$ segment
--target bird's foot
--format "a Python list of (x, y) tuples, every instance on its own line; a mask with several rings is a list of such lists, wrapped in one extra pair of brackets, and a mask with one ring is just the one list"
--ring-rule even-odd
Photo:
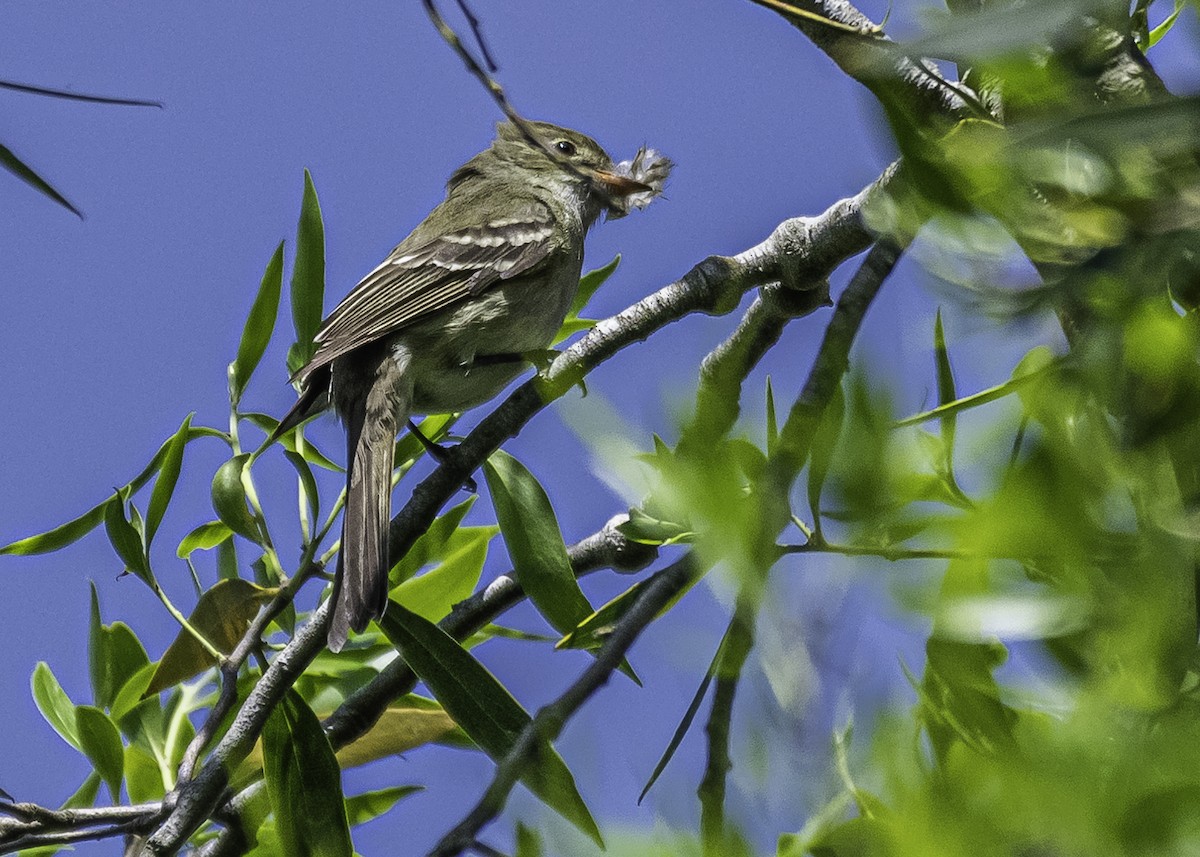
[[(449, 459), (450, 453), (447, 448), (432, 441), (425, 436), (413, 421), (409, 420), (408, 425), (409, 430), (417, 439), (434, 460), (441, 464), (446, 464)], [(478, 493), (478, 485), (472, 477), (467, 476), (462, 484), (462, 488), (469, 493), (474, 494)]]

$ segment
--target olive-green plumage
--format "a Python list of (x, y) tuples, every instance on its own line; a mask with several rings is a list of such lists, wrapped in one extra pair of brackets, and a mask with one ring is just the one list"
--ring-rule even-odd
[(492, 398), (523, 369), (522, 354), (546, 348), (561, 325), (575, 294), (581, 270), (585, 234), (604, 209), (623, 215), (622, 199), (650, 188), (614, 173), (611, 159), (595, 141), (580, 133), (546, 123), (528, 123), (543, 145), (532, 144), (515, 125), (504, 123), (491, 146), (458, 169), (448, 182), (446, 199), (341, 301), (321, 326), (313, 359), (296, 374), (302, 385), (301, 398), (280, 424), (279, 435), (330, 403), (344, 422), (347, 434), (347, 495), (329, 646), (339, 651), (351, 631), (361, 631), (386, 608), (390, 565), (387, 548), (394, 438), (411, 414), (462, 411)]

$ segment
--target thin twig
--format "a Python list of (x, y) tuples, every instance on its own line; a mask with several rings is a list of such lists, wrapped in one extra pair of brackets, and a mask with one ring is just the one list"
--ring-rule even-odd
[(742, 670), (754, 643), (754, 627), (757, 611), (757, 599), (744, 595), (739, 597), (726, 636), (720, 659), (716, 666), (716, 685), (709, 717), (706, 724), (707, 744), (707, 761), (705, 771), (697, 792), (701, 807), (701, 843), (705, 857), (720, 857), (726, 853), (725, 799), (727, 774), (732, 768), (732, 757), (729, 750), (733, 704)]
[(164, 104), (158, 101), (100, 96), (14, 82), (6, 80), (0, 80), (0, 88), (25, 93), (70, 100), (111, 105), (151, 107), (162, 109)]
[(481, 830), (498, 816), (503, 809), (512, 790), (545, 744), (557, 739), (569, 718), (605, 683), (622, 662), (626, 653), (640, 634), (660, 612), (702, 570), (690, 554), (650, 577), (637, 600), (617, 623), (590, 665), (559, 697), (541, 709), (521, 732), (509, 753), (498, 764), (491, 783), (477, 804), (458, 825), (443, 837), (430, 853), (430, 857), (454, 857), (472, 846)]
[(457, 0), (457, 5), (464, 17), (467, 21), (488, 71), (494, 73), (498, 72), (498, 67), (483, 35), (480, 21), (474, 14), (467, 0)]

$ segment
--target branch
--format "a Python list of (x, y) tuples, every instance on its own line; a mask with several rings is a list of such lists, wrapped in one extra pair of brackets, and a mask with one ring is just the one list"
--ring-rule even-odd
[[(919, 126), (934, 121), (956, 121), (984, 111), (974, 97), (960, 85), (948, 81), (929, 63), (909, 57), (901, 47), (882, 34), (879, 27), (847, 0), (787, 0), (786, 4), (764, 0), (750, 0), (780, 14), (804, 34), (848, 75), (868, 88), (883, 104), (901, 109)], [(836, 26), (817, 22), (814, 18), (840, 25)], [(780, 9), (785, 4), (793, 13)]]
[(754, 626), (757, 613), (757, 601), (744, 597), (739, 597), (716, 668), (716, 684), (712, 706), (706, 727), (708, 756), (705, 773), (698, 789), (698, 795), (701, 805), (701, 841), (705, 857), (718, 857), (726, 853), (724, 801), (726, 776), (733, 766), (729, 748), (733, 704), (742, 669), (754, 644)]
[(651, 576), (636, 602), (616, 625), (592, 663), (566, 691), (551, 703), (542, 708), (522, 731), (509, 753), (498, 765), (491, 783), (478, 803), (463, 820), (440, 841), (430, 853), (430, 857), (453, 857), (472, 847), (480, 831), (502, 811), (509, 795), (529, 764), (535, 760), (542, 746), (557, 739), (569, 718), (598, 690), (606, 683), (614, 670), (620, 666), (626, 653), (640, 634), (659, 613), (702, 570), (690, 554)]
[(14, 803), (0, 802), (0, 813), (10, 817), (0, 819), (0, 854), (45, 845), (58, 845), (122, 835), (131, 831), (147, 829), (166, 813), (163, 802), (124, 806), (90, 807), (70, 809), (51, 809), (28, 803)]
[(849, 366), (849, 353), (867, 311), (886, 278), (900, 259), (902, 247), (889, 239), (881, 239), (873, 247), (840, 297), (804, 387), (794, 403), (780, 432), (779, 445), (767, 462), (760, 493), (765, 506), (760, 537), (755, 542), (764, 553), (775, 551), (775, 539), (789, 521), (787, 497), (808, 455), (810, 445), (825, 409)]
[(319, 568), (310, 560), (317, 543), (315, 538), (306, 549), (301, 568), (259, 612), (233, 651), (220, 665), (221, 689), (217, 700), (186, 749), (178, 770), (177, 785), (189, 781), (201, 754), (218, 732), (223, 721), (237, 699), (237, 678), (241, 667), (258, 646), (270, 622), (291, 604), (300, 588)]
[[(411, 690), (418, 679), (403, 659), (395, 659), (367, 684), (349, 696), (324, 722), (325, 733), (336, 750), (366, 734), (393, 700)], [(579, 577), (604, 568), (611, 568), (627, 573), (642, 569), (657, 556), (657, 548), (628, 540), (617, 528), (628, 519), (626, 515), (619, 515), (610, 520), (602, 529), (567, 549), (573, 573)], [(524, 598), (525, 594), (512, 572), (495, 578), (484, 590), (455, 606), (451, 614), (438, 623), (440, 628), (459, 641), (466, 639)]]

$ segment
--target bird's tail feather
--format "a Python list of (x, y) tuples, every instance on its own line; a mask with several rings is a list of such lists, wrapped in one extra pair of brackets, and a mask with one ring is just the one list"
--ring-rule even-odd
[(330, 650), (340, 651), (351, 631), (362, 632), (372, 620), (381, 617), (388, 603), (388, 575), (390, 568), (388, 549), (394, 446), (399, 417), (389, 402), (382, 407), (373, 407), (376, 390), (372, 390), (365, 404), (346, 416), (347, 444), (348, 448), (347, 489), (339, 564), (334, 595), (334, 613), (328, 634)]
[(296, 402), (279, 423), (266, 442), (269, 445), (310, 417), (327, 407), (330, 375), (329, 367), (319, 367), (307, 380)]

